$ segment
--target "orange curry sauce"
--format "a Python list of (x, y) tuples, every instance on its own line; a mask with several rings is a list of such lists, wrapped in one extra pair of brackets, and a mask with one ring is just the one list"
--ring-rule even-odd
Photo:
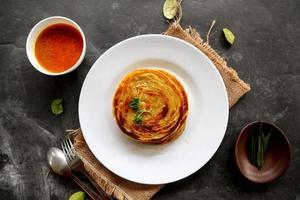
[(39, 63), (47, 70), (51, 72), (57, 73), (65, 71), (72, 67), (76, 63), (80, 57), (83, 49), (83, 39), (80, 33), (77, 29), (70, 25), (64, 24), (55, 24), (48, 27), (40, 33), (36, 41), (35, 46), (35, 55)]

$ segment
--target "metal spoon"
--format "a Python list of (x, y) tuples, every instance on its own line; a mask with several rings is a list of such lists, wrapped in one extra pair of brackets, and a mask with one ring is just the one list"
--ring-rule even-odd
[(73, 174), (71, 169), (68, 164), (66, 158), (64, 154), (60, 149), (53, 147), (49, 149), (47, 153), (47, 159), (48, 163), (53, 171), (58, 174), (64, 176), (69, 177), (76, 183), (94, 200), (102, 200), (102, 198), (95, 192), (85, 184)]

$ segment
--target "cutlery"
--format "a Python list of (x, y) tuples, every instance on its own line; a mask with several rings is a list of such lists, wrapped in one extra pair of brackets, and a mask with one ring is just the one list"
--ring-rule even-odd
[(106, 193), (102, 188), (98, 186), (92, 178), (86, 172), (82, 161), (77, 154), (74, 147), (70, 137), (70, 135), (67, 135), (65, 140), (62, 141), (61, 144), (62, 149), (67, 159), (68, 164), (73, 170), (81, 173), (85, 175), (98, 191), (103, 198), (105, 199), (112, 200), (112, 198), (108, 195)]
[(68, 164), (67, 161), (65, 154), (60, 149), (53, 147), (49, 149), (47, 153), (47, 159), (48, 163), (53, 171), (54, 172), (57, 174), (67, 177), (69, 177), (83, 189), (92, 199), (93, 200), (103, 200), (103, 198), (102, 198), (95, 192), (73, 174), (71, 169)]

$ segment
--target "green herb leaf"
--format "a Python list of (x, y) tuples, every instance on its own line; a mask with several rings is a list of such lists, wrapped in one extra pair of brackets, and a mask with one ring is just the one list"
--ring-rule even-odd
[(58, 99), (54, 99), (51, 104), (51, 109), (52, 113), (56, 116), (61, 115), (59, 114), (63, 113), (63, 104), (62, 106), (63, 99), (61, 98), (56, 98)]
[(235, 40), (235, 37), (233, 33), (227, 28), (223, 28), (223, 32), (228, 43), (229, 42), (232, 46)]
[(131, 108), (134, 110), (138, 110), (139, 108), (139, 99), (137, 98), (133, 98), (130, 102), (129, 107), (130, 105), (130, 109)]
[(177, 0), (165, 0), (163, 7), (163, 14), (165, 18), (169, 20), (173, 19), (176, 15), (177, 14), (178, 6)]
[(84, 200), (85, 198), (85, 193), (81, 191), (80, 191), (73, 193), (69, 198), (69, 200)]
[(264, 152), (265, 154), (269, 145), (270, 138), (271, 134), (271, 133), (270, 131), (267, 135), (266, 137), (263, 133), (263, 135), (262, 139), (264, 146)]
[(142, 116), (144, 112), (145, 114), (145, 111), (143, 110), (138, 110), (135, 116), (134, 122), (135, 124), (140, 125), (142, 122)]
[(259, 134), (258, 139), (258, 145), (257, 150), (258, 148), (257, 153), (257, 166), (260, 170), (262, 167), (264, 162), (263, 153), (263, 149), (264, 149), (263, 147), (261, 134)]
[(261, 122), (259, 125), (259, 132), (257, 133), (252, 133), (251, 135), (249, 147), (250, 147), (250, 159), (251, 163), (257, 167), (259, 169), (261, 169), (263, 166), (265, 161), (265, 157), (269, 143), (271, 136), (271, 132), (270, 132), (266, 135), (263, 133), (262, 124)]

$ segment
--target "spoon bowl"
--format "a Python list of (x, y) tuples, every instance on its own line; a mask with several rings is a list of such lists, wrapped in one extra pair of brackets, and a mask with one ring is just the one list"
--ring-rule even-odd
[(55, 147), (53, 147), (49, 149), (47, 153), (47, 160), (49, 165), (53, 171), (54, 172), (57, 174), (70, 177), (72, 174), (71, 168), (70, 168), (68, 164), (65, 156), (62, 150), (59, 149)]

